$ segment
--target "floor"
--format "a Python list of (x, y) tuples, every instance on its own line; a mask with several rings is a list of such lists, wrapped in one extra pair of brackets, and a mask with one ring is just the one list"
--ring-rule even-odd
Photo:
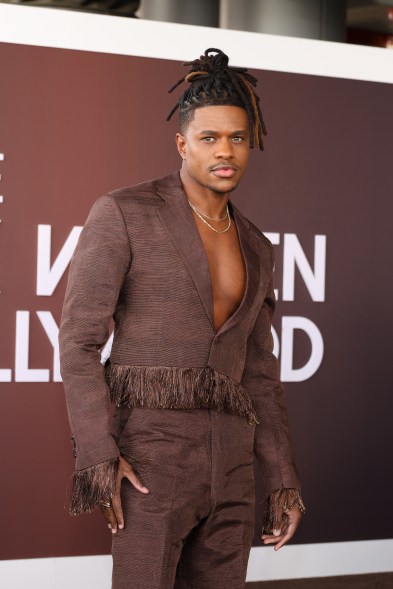
[(391, 573), (385, 573), (358, 575), (327, 577), (290, 580), (259, 582), (246, 584), (246, 589), (393, 589), (393, 572)]

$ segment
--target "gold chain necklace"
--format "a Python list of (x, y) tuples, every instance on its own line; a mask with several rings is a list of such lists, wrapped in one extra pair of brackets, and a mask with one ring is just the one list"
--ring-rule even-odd
[[(231, 218), (229, 214), (228, 205), (226, 207), (226, 215), (221, 219), (213, 219), (216, 220), (222, 220), (226, 218), (228, 215), (228, 225), (225, 229), (220, 231), (216, 229), (212, 226), (204, 219), (202, 215), (188, 199), (189, 204), (192, 209), (203, 222), (211, 229), (217, 233), (223, 233), (229, 230), (229, 229), (231, 225)], [(212, 219), (212, 218), (205, 215), (209, 218)]]
[(204, 213), (203, 213), (196, 208), (190, 201), (188, 201), (190, 205), (196, 213), (197, 212), (198, 212), (205, 217), (211, 220), (218, 221), (224, 220), (228, 215), (228, 208), (227, 206), (227, 211), (223, 218), (215, 218), (211, 217)]

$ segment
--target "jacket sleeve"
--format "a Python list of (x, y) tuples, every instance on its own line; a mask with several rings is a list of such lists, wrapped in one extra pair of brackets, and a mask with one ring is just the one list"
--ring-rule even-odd
[(109, 337), (109, 324), (115, 310), (122, 285), (131, 262), (130, 246), (124, 220), (118, 204), (111, 195), (103, 195), (95, 202), (84, 225), (71, 261), (59, 332), (60, 369), (64, 385), (68, 415), (74, 443), (75, 469), (72, 480), (70, 514), (75, 515), (92, 511), (100, 501), (109, 499), (114, 493), (118, 463), (119, 451), (110, 431), (109, 406), (109, 390), (104, 378), (104, 367), (101, 361), (100, 351)]
[(281, 518), (282, 508), (298, 507), (301, 511), (305, 511), (300, 493), (301, 487), (294, 456), (290, 435), (284, 388), (279, 379), (279, 363), (273, 352), (273, 338), (271, 330), (271, 322), (276, 306), (273, 283), (274, 250), (270, 244), (271, 257), (270, 279), (264, 300), (247, 341), (246, 361), (242, 379), (242, 384), (251, 396), (258, 420), (255, 431), (254, 452), (263, 476), (267, 498), (263, 528), (264, 533), (271, 533), (273, 527)]

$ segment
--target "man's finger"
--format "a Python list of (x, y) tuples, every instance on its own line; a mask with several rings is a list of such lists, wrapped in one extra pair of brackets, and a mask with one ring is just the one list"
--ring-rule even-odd
[(118, 473), (118, 477), (123, 478), (121, 477), (126, 477), (137, 490), (144, 493), (148, 493), (149, 491), (142, 483), (137, 476), (134, 471), (130, 463), (128, 462), (121, 456), (120, 459), (120, 463), (122, 466)]
[[(285, 514), (284, 514), (282, 519), (282, 523), (279, 532), (279, 534), (276, 534), (282, 536), (286, 534), (288, 530), (289, 524), (289, 519), (287, 515)], [(273, 529), (273, 533), (274, 535), (274, 531)]]
[(276, 551), (280, 549), (291, 537), (291, 536), (287, 534), (281, 540), (275, 547), (274, 545), (274, 550)]
[(279, 542), (283, 537), (283, 535), (278, 536), (270, 535), (262, 535), (261, 538), (265, 544), (275, 544)]
[(121, 489), (121, 485), (122, 479), (124, 475), (122, 471), (124, 469), (119, 469), (116, 480), (115, 494), (113, 495), (111, 500), (112, 506), (116, 520), (116, 524), (115, 527), (112, 527), (112, 533), (117, 533), (117, 527), (120, 529), (124, 528), (124, 520), (120, 493)]
[(288, 516), (286, 528), (285, 532), (283, 536), (274, 548), (275, 551), (279, 550), (282, 546), (288, 542), (293, 536), (300, 522), (300, 519), (294, 518), (292, 513), (292, 518)]
[(138, 490), (143, 493), (148, 493), (149, 491), (142, 483), (136, 475), (134, 471), (131, 468), (124, 473), (124, 475), (131, 483)]
[(105, 507), (105, 506), (101, 504), (100, 509), (104, 516), (108, 526), (108, 528), (113, 529), (116, 525), (116, 517), (112, 507)]
[(112, 532), (115, 533), (117, 532), (117, 527), (118, 525), (119, 529), (123, 529), (124, 527), (124, 520), (122, 506), (121, 502), (120, 493), (116, 493), (112, 498), (112, 508), (114, 512), (116, 523), (115, 528), (112, 528)]
[(285, 524), (285, 529), (280, 530), (282, 531), (281, 536), (269, 535), (262, 535), (261, 538), (265, 544), (276, 544), (273, 549), (276, 551), (289, 541), (293, 536), (299, 524), (299, 520), (295, 521), (289, 522)]
[(289, 540), (293, 535), (293, 533), (286, 533), (284, 534), (279, 535), (281, 536), (267, 535), (262, 535), (261, 538), (263, 540), (264, 544), (276, 544), (276, 545), (273, 550), (277, 550)]

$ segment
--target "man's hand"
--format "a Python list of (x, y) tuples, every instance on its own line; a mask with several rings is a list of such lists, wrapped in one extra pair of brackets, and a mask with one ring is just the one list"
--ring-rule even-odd
[(264, 544), (277, 544), (274, 548), (275, 551), (279, 550), (282, 546), (290, 540), (294, 534), (300, 523), (302, 516), (301, 512), (298, 508), (294, 507), (283, 512), (280, 528), (273, 530), (273, 535), (263, 534), (261, 538)]
[(145, 494), (149, 492), (149, 491), (141, 482), (129, 464), (124, 458), (120, 456), (117, 477), (115, 494), (111, 500), (111, 506), (107, 508), (104, 504), (100, 504), (100, 508), (107, 522), (109, 530), (110, 528), (114, 535), (118, 529), (124, 529), (124, 519), (120, 496), (121, 482), (124, 477), (128, 479), (137, 490)]

